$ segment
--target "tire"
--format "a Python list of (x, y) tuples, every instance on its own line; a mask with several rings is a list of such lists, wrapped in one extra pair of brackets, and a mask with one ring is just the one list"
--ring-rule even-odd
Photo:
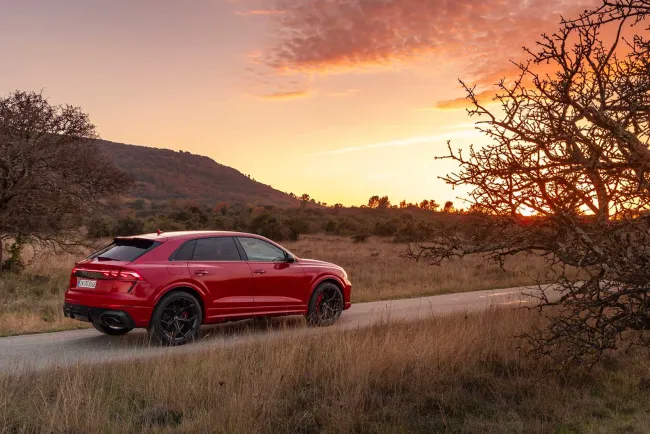
[(112, 336), (120, 336), (125, 334), (133, 330), (133, 328), (125, 327), (113, 327), (98, 323), (92, 322), (95, 329), (104, 334)]
[(329, 282), (324, 282), (317, 286), (313, 292), (309, 302), (308, 312), (306, 316), (309, 325), (314, 326), (329, 326), (335, 323), (339, 318), (343, 310), (344, 305), (344, 301), (342, 293), (340, 289), (336, 284)]
[(154, 338), (158, 342), (163, 345), (170, 346), (183, 345), (196, 339), (202, 322), (202, 310), (199, 302), (196, 297), (188, 293), (180, 291), (172, 291), (164, 296), (157, 304), (152, 315), (149, 330), (150, 337)]

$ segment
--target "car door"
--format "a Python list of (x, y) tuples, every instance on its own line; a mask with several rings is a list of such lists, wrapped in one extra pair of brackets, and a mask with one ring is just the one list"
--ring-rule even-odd
[(303, 311), (306, 307), (309, 294), (309, 283), (299, 262), (287, 262), (285, 251), (267, 241), (251, 237), (236, 237), (244, 252), (253, 275), (253, 287), (256, 313), (275, 313)]
[(253, 282), (251, 269), (247, 263), (241, 256), (233, 237), (220, 237), (202, 238), (194, 240), (194, 249), (188, 264), (190, 275), (197, 285), (201, 285), (207, 295), (205, 310), (206, 318), (210, 320), (226, 317), (245, 316), (251, 313), (254, 307)]

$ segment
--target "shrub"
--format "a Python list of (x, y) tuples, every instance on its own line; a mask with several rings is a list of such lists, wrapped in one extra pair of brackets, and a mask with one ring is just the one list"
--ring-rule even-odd
[(144, 222), (142, 233), (151, 233), (155, 232), (159, 229), (166, 232), (173, 231), (187, 230), (187, 227), (181, 223), (174, 221), (170, 220), (165, 217), (158, 217), (149, 219), (145, 224)]
[(140, 221), (130, 217), (126, 217), (126, 218), (119, 220), (114, 228), (113, 233), (116, 236), (125, 236), (136, 235), (142, 233), (144, 228), (144, 224)]
[(408, 220), (400, 226), (396, 232), (394, 238), (394, 242), (414, 242), (422, 240), (426, 235), (426, 225), (421, 222), (417, 222), (414, 220)]
[(325, 231), (329, 233), (337, 231), (336, 230), (336, 226), (337, 228), (336, 222), (332, 220), (328, 220), (328, 221), (325, 227)]
[(20, 273), (24, 270), (25, 266), (24, 262), (22, 258), (22, 250), (27, 241), (23, 235), (17, 235), (12, 244), (8, 247), (9, 258), (0, 264), (2, 271), (8, 271), (16, 273)]
[(392, 220), (377, 222), (374, 229), (373, 234), (380, 236), (393, 236), (398, 230), (400, 223), (399, 219), (392, 219)]
[(277, 241), (281, 241), (285, 239), (287, 235), (285, 229), (275, 216), (265, 212), (265, 213), (259, 215), (252, 220), (249, 225), (249, 231)]
[(362, 243), (367, 241), (369, 237), (370, 236), (366, 233), (359, 233), (352, 236), (351, 237), (352, 242), (355, 243)]
[(106, 237), (110, 237), (112, 234), (112, 228), (113, 224), (106, 218), (102, 217), (93, 217), (88, 221), (87, 226), (87, 236), (94, 239)]
[(363, 230), (363, 226), (356, 221), (348, 217), (344, 217), (339, 219), (336, 229), (336, 234), (341, 235), (353, 234), (359, 232)]
[(296, 242), (299, 238), (300, 234), (305, 233), (309, 231), (309, 222), (305, 219), (298, 216), (293, 216), (286, 220), (285, 224), (289, 232), (289, 239)]

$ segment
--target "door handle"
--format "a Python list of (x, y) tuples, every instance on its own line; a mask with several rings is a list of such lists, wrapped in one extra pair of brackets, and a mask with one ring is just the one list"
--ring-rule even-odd
[(202, 270), (198, 270), (193, 272), (195, 273), (193, 274), (200, 276), (204, 276), (210, 273), (206, 272), (208, 271)]
[(266, 272), (265, 270), (257, 269), (259, 270), (254, 270), (254, 273), (257, 274), (265, 274)]

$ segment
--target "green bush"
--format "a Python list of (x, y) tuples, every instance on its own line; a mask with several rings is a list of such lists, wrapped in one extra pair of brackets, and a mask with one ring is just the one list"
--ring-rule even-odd
[(374, 235), (381, 236), (391, 236), (395, 235), (398, 230), (400, 226), (400, 219), (390, 219), (392, 220), (377, 222), (375, 225), (374, 232), (373, 230)]
[(284, 223), (289, 231), (289, 239), (296, 242), (299, 238), (300, 234), (307, 233), (309, 230), (309, 223), (306, 219), (299, 216), (294, 216), (287, 219)]
[(332, 220), (328, 220), (328, 221), (325, 227), (325, 231), (329, 233), (335, 232), (337, 227), (336, 222)]
[(13, 241), (13, 243), (9, 246), (7, 250), (9, 254), (9, 258), (1, 263), (1, 267), (2, 271), (7, 271), (17, 273), (19, 273), (23, 271), (25, 267), (22, 257), (22, 250), (27, 241), (25, 237), (18, 235)]
[(88, 221), (87, 226), (87, 235), (89, 238), (96, 239), (105, 237), (109, 237), (113, 235), (113, 230), (114, 224), (108, 219), (104, 217), (93, 217)]
[(351, 237), (352, 242), (355, 243), (362, 243), (367, 241), (369, 237), (370, 236), (366, 233), (359, 233), (352, 236)]
[(253, 233), (257, 234), (276, 241), (282, 241), (289, 235), (287, 230), (277, 218), (278, 217), (266, 212), (254, 218), (249, 225), (249, 231)]
[(144, 225), (142, 221), (130, 217), (126, 217), (118, 221), (113, 231), (113, 236), (127, 236), (141, 234), (143, 231)]
[(357, 221), (347, 217), (343, 217), (339, 219), (336, 229), (336, 234), (341, 235), (346, 235), (353, 234), (360, 231), (364, 230), (364, 226), (357, 222)]
[(427, 231), (428, 226), (422, 222), (418, 222), (414, 220), (408, 220), (400, 226), (396, 232), (394, 236), (394, 242), (414, 242), (421, 241), (426, 237)]
[(181, 223), (174, 221), (170, 220), (165, 217), (156, 217), (148, 220), (144, 223), (142, 233), (152, 233), (160, 230), (165, 232), (186, 230), (188, 228)]

